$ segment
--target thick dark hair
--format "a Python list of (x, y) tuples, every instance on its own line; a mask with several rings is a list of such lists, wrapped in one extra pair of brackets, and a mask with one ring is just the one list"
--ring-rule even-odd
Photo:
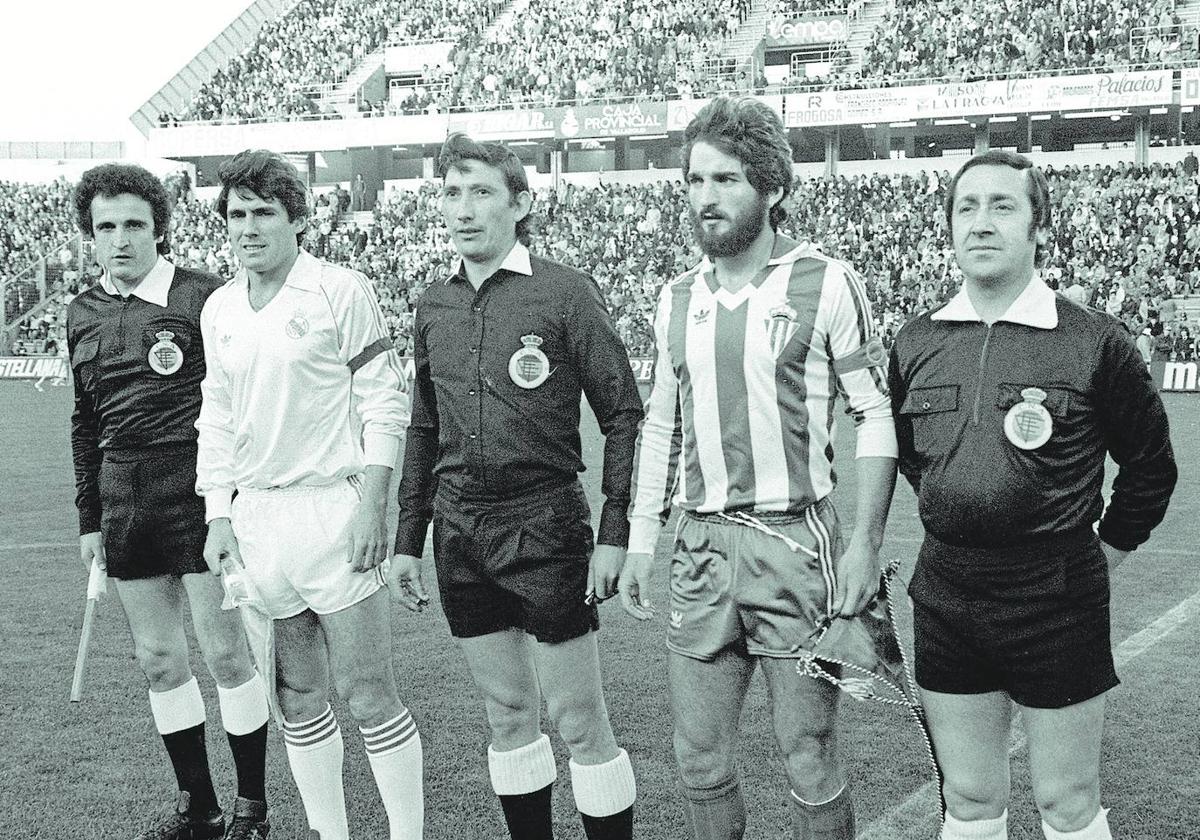
[[(443, 144), (438, 156), (437, 175), (444, 179), (450, 168), (465, 173), (464, 161), (477, 161), (499, 170), (510, 195), (510, 202), (515, 202), (519, 192), (530, 192), (527, 175), (519, 158), (511, 149), (500, 143), (474, 141), (464, 133), (456, 132), (450, 134)], [(527, 246), (531, 243), (532, 221), (531, 213), (516, 222), (515, 230), (518, 241)]]
[[(217, 174), (222, 186), (216, 204), (216, 212), (223, 219), (227, 219), (228, 200), (231, 190), (250, 192), (265, 200), (277, 199), (284, 208), (290, 222), (310, 217), (309, 192), (297, 169), (279, 154), (266, 150), (246, 150), (219, 165)], [(302, 244), (304, 232), (300, 231), (296, 235), (298, 244)]]
[(73, 201), (77, 225), (85, 236), (93, 236), (91, 204), (98, 194), (111, 199), (123, 194), (133, 195), (146, 201), (151, 207), (155, 237), (163, 237), (157, 244), (157, 251), (161, 256), (170, 253), (169, 241), (171, 208), (168, 195), (160, 180), (143, 167), (131, 164), (104, 164), (85, 171), (74, 191)]
[[(1033, 217), (1029, 231), (1030, 237), (1040, 230), (1051, 231), (1052, 217), (1049, 186), (1045, 175), (1025, 156), (1008, 150), (992, 149), (972, 157), (960, 168), (951, 181), (944, 200), (944, 209), (948, 230), (952, 233), (953, 206), (959, 181), (966, 172), (975, 167), (983, 165), (1006, 166), (1019, 171), (1027, 172), (1026, 183), (1027, 194), (1031, 204)], [(1040, 266), (1045, 263), (1049, 255), (1049, 248), (1038, 242), (1035, 251), (1035, 263)]]
[(793, 190), (792, 152), (781, 118), (768, 106), (750, 95), (737, 96), (719, 96), (702, 108), (685, 129), (682, 151), (682, 168), (685, 185), (688, 178), (692, 147), (698, 142), (704, 142), (739, 160), (744, 166), (747, 179), (761, 196), (779, 188), (783, 191), (780, 200), (770, 208), (769, 221), (773, 231), (788, 215), (783, 203)]

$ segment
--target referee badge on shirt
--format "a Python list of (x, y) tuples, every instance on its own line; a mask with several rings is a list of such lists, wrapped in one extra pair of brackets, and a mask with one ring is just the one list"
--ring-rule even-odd
[(1013, 445), (1024, 450), (1038, 449), (1048, 441), (1052, 433), (1052, 417), (1043, 404), (1047, 394), (1043, 389), (1031, 387), (1021, 390), (1023, 401), (1014, 405), (1008, 410), (1004, 422), (1005, 435)]
[(177, 372), (182, 366), (184, 358), (182, 349), (174, 342), (175, 334), (168, 330), (163, 330), (154, 334), (158, 341), (151, 346), (148, 355), (148, 361), (151, 368), (156, 372), (162, 375), (171, 375)]
[(539, 349), (544, 339), (534, 334), (529, 334), (521, 338), (523, 346), (511, 356), (508, 367), (510, 377), (517, 386), (527, 389), (534, 389), (544, 383), (550, 374), (549, 358)]

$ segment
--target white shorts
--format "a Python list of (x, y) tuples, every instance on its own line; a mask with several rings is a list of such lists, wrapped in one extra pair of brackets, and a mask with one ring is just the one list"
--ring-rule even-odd
[(305, 486), (266, 490), (240, 490), (233, 502), (231, 521), (247, 575), (263, 600), (265, 612), (273, 619), (292, 618), (308, 608), (321, 615), (340, 611), (372, 595), (383, 586), (383, 567), (356, 573), (348, 562), (352, 551), (350, 527), (360, 499), (357, 477), (323, 486)]

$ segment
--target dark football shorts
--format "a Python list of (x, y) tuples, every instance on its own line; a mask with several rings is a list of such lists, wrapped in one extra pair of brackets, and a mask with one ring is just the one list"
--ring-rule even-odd
[(130, 580), (209, 571), (202, 554), (207, 532), (203, 499), (196, 494), (196, 444), (181, 444), (117, 452), (105, 451), (99, 474), (99, 489), (102, 513), (101, 524), (109, 577)]
[(475, 637), (512, 628), (524, 630), (541, 642), (560, 643), (599, 628), (597, 607), (585, 603), (588, 568), (594, 544), (588, 503), (580, 485), (576, 483), (510, 500), (474, 503), (437, 498), (433, 520), (434, 557), (443, 608), (453, 635), (459, 638)]
[(1099, 696), (1119, 683), (1111, 652), (1108, 565), (1096, 536), (1088, 529), (1037, 543), (1001, 549), (957, 548), (926, 535), (909, 589), (914, 605), (915, 665), (917, 683), (926, 690), (954, 694), (971, 694), (1004, 691), (1018, 704), (1034, 708), (1062, 708)]

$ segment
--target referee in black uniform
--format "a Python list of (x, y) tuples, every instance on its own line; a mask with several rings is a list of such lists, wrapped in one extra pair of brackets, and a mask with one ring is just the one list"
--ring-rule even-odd
[[(115, 582), (131, 629), (136, 657), (148, 680), (151, 711), (174, 769), (179, 790), (175, 803), (156, 816), (137, 840), (201, 840), (218, 837), (261, 840), (268, 834), (264, 768), (268, 710), (265, 685), (253, 667), (238, 611), (221, 611), (223, 589), (202, 558), (206, 534), (203, 501), (195, 494), (196, 430), (205, 365), (198, 323), (204, 302), (221, 281), (209, 275), (177, 268), (167, 260), (170, 207), (162, 183), (142, 167), (112, 164), (87, 171), (75, 190), (74, 203), (79, 229), (95, 239), (96, 259), (105, 271), (98, 284), (75, 298), (68, 308), (68, 344), (75, 386), (72, 438), (82, 559), (105, 569)], [(205, 708), (196, 679), (190, 671), (184, 609), (185, 594), (203, 657), (217, 684), (220, 709), (236, 767), (239, 791), (227, 826), (212, 785), (204, 738)]]
[[(531, 195), (521, 161), (504, 146), (451, 135), (441, 151), (443, 216), (461, 260), (455, 273), (427, 289), (417, 305), (415, 332), (415, 388), (400, 490), (400, 516), (391, 575), (394, 589), (413, 608), (422, 592), (419, 563), (430, 518), (433, 522), (435, 562), (444, 611), (484, 699), (492, 736), (488, 754), (491, 781), (514, 840), (547, 840), (552, 836), (550, 790), (557, 773), (549, 739), (540, 730), (541, 699), (569, 749), (572, 790), (589, 840), (630, 838), (635, 787), (628, 755), (616, 745), (601, 690), (595, 601), (614, 595), (628, 539), (627, 513), (634, 446), (643, 409), (624, 346), (614, 331), (596, 283), (583, 273), (530, 254), (527, 248)], [(588, 504), (577, 477), (583, 468), (579, 430), (581, 393), (586, 396), (605, 438), (602, 490), (605, 498), (595, 547)]]
[[(916, 670), (943, 775), (947, 811), (942, 840), (1003, 840), (1007, 834), (1010, 699), (1022, 709), (1034, 793), (1048, 840), (1110, 840), (1105, 808), (1100, 807), (1099, 764), (1105, 693), (1117, 683), (1110, 643), (1109, 572), (1145, 540), (1163, 517), (1177, 477), (1164, 407), (1130, 336), (1118, 320), (1055, 294), (1035, 272), (1050, 235), (1049, 191), (1045, 177), (1023, 155), (991, 150), (968, 161), (950, 184), (945, 211), (964, 285), (948, 304), (914, 319), (898, 333), (890, 362), (890, 384), (897, 425), (901, 470), (915, 489), (926, 534), (910, 586), (914, 607)], [(1102, 496), (1106, 454), (1119, 467), (1107, 511)]]

